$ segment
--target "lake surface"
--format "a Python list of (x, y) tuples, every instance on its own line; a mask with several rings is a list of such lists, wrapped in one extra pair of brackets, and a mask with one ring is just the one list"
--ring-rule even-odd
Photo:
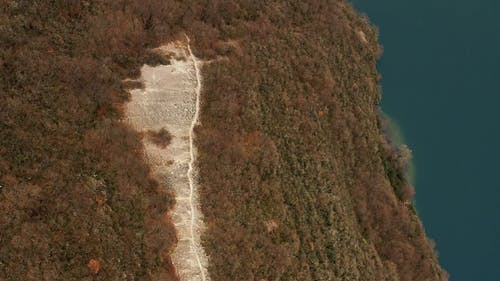
[(441, 264), (450, 274), (450, 280), (465, 281), (500, 281), (500, 40), (500, 0), (478, 0), (474, 1), (456, 0), (423, 0), (419, 1), (401, 0), (353, 0), (354, 6), (367, 15), (380, 31), (380, 41), (384, 48), (384, 53), (378, 67), (382, 75), (383, 98), (382, 109), (397, 121), (405, 135), (405, 139), (414, 153), (414, 161), (416, 168), (416, 204), (429, 236), (436, 241)]

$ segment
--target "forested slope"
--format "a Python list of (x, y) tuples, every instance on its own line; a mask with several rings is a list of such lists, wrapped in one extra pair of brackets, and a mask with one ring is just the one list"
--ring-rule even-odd
[(175, 231), (163, 214), (173, 203), (173, 198), (159, 189), (157, 184), (149, 177), (149, 169), (143, 162), (139, 135), (119, 122), (121, 105), (129, 95), (122, 87), (121, 80), (137, 74), (138, 68), (145, 61), (147, 48), (157, 46), (159, 42), (156, 31), (142, 23), (144, 8), (140, 2), (127, 4), (115, 1), (25, 1), (0, 1), (0, 280), (12, 281), (45, 280), (149, 280), (161, 274), (164, 280), (176, 280), (167, 253), (175, 244)]
[(376, 30), (343, 1), (281, 1), (277, 3), (258, 1), (251, 6), (235, 5), (233, 14), (223, 16), (228, 7), (220, 4), (212, 13), (222, 30), (220, 46), (226, 46), (229, 60), (207, 65), (203, 70), (206, 78), (199, 138), (203, 210), (208, 228), (205, 235), (205, 244), (211, 260), (210, 271), (214, 280), (443, 280), (447, 277), (440, 268), (432, 248), (410, 203), (412, 190), (405, 178), (404, 149), (393, 148), (385, 138), (378, 112), (380, 93), (376, 63), (379, 53)]
[(209, 259), (209, 272), (213, 280), (443, 280), (447, 277), (439, 266), (434, 252), (410, 203), (411, 193), (404, 175), (404, 155), (386, 141), (377, 112), (381, 94), (375, 65), (379, 52), (376, 31), (344, 1), (181, 1), (131, 0), (109, 1), (0, 1), (0, 280), (177, 280), (168, 254), (175, 245), (175, 232), (166, 214), (175, 200), (151, 178), (144, 160), (139, 135), (121, 122), (121, 106), (129, 98), (122, 79), (138, 76), (138, 66), (163, 61), (147, 50), (186, 33), (190, 35), (194, 55), (204, 60), (201, 124), (196, 130), (199, 162), (202, 209), (207, 229), (202, 237)]

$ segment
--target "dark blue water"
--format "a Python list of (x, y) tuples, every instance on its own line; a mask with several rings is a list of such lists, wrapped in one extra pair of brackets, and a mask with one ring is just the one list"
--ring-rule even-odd
[(378, 66), (383, 78), (383, 110), (398, 122), (404, 133), (405, 139), (413, 150), (416, 169), (416, 204), (429, 236), (436, 241), (441, 264), (450, 274), (451, 280), (463, 281), (500, 281), (500, 0), (478, 0), (474, 1), (456, 0), (353, 0), (355, 7), (366, 14), (380, 30), (380, 40), (384, 47), (384, 54)]

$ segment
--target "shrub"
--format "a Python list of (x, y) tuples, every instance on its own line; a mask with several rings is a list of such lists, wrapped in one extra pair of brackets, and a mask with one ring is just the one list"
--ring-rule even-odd
[(151, 130), (147, 132), (148, 139), (153, 143), (158, 146), (165, 148), (170, 144), (172, 139), (172, 135), (164, 128), (163, 128), (158, 131), (153, 131)]

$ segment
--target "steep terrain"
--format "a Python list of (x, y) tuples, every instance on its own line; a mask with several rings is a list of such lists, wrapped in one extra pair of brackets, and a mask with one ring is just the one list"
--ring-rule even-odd
[(131, 101), (127, 104), (126, 113), (126, 119), (134, 128), (146, 135), (150, 135), (163, 130), (168, 133), (168, 143), (159, 144), (149, 137), (143, 138), (147, 162), (152, 168), (153, 177), (158, 181), (162, 187), (175, 194), (176, 202), (170, 215), (177, 231), (178, 242), (172, 254), (172, 261), (181, 280), (203, 281), (208, 280), (206, 269), (206, 257), (200, 242), (200, 230), (202, 223), (199, 206), (196, 164), (196, 148), (194, 144), (194, 128), (198, 123), (201, 80), (197, 60), (192, 53), (188, 42), (176, 41), (155, 50), (164, 56), (171, 56), (170, 64), (153, 67), (145, 66), (141, 69), (140, 83), (144, 84), (144, 89), (136, 89), (131, 91)]
[(210, 259), (209, 272), (215, 280), (446, 280), (446, 275), (439, 267), (435, 253), (411, 204), (412, 189), (405, 175), (405, 150), (393, 146), (386, 140), (378, 113), (380, 94), (376, 62), (380, 51), (376, 30), (343, 1), (283, 1), (278, 3), (257, 2), (259, 13), (254, 14), (243, 5), (233, 7), (237, 12), (225, 17), (223, 4), (210, 14), (220, 16), (222, 33), (218, 48), (224, 50), (228, 58), (205, 66), (203, 71), (206, 82), (203, 95), (199, 136), (202, 206), (207, 226), (204, 242)]
[[(342, 0), (284, 1), (154, 0), (84, 1), (0, 1), (0, 280), (186, 280), (205, 274), (206, 280), (443, 280), (447, 279), (412, 205), (412, 189), (405, 174), (407, 153), (387, 140), (378, 111), (380, 92), (376, 61), (380, 53), (376, 29)], [(152, 109), (144, 120), (128, 118), (141, 92), (135, 79), (142, 74), (148, 96), (156, 86), (155, 103), (140, 105)], [(152, 50), (175, 41), (185, 42), (182, 34), (190, 34), (190, 44), (180, 48), (184, 57), (170, 62)], [(205, 219), (200, 241), (208, 257), (180, 249), (198, 249), (196, 217)], [(161, 86), (186, 87), (186, 95), (163, 99)], [(179, 71), (178, 76), (155, 76), (153, 69)], [(179, 164), (178, 176), (159, 177)], [(165, 110), (188, 109), (171, 117)], [(175, 109), (176, 97), (189, 105)], [(192, 211), (200, 200), (201, 214)], [(177, 179), (182, 183), (182, 195), (178, 191)]]
[[(147, 51), (148, 47), (158, 46), (161, 39), (141, 19), (150, 2), (124, 4), (116, 1), (0, 1), (0, 280), (12, 281), (99, 280), (177, 280), (169, 254), (175, 243), (175, 230), (164, 214), (173, 206), (173, 196), (164, 192), (151, 177), (148, 166), (144, 163), (140, 135), (120, 121), (122, 104), (128, 99), (128, 93), (122, 86), (122, 80), (136, 74), (141, 64), (155, 59)], [(162, 36), (168, 37), (169, 33), (162, 30)]]

